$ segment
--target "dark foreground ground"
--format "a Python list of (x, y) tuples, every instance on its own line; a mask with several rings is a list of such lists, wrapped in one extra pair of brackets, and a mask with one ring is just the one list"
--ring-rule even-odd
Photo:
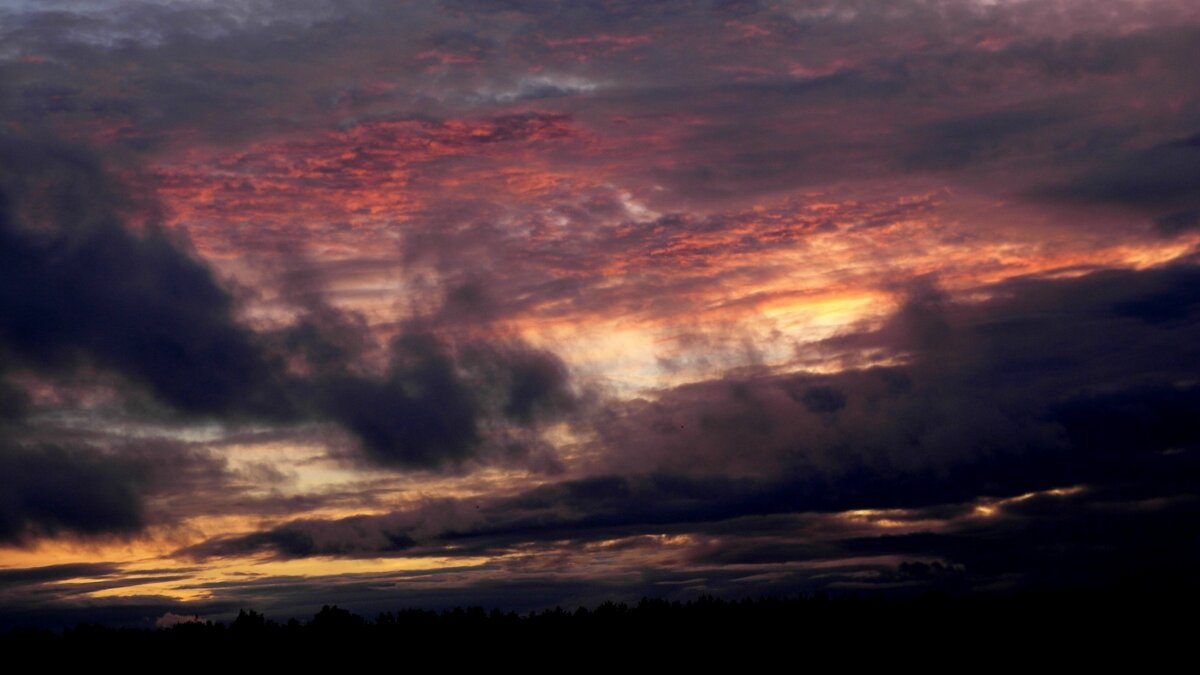
[(730, 601), (707, 597), (684, 603), (645, 599), (635, 605), (608, 603), (593, 608), (557, 609), (524, 615), (474, 608), (437, 612), (410, 609), (364, 618), (342, 608), (326, 607), (309, 620), (273, 621), (246, 609), (232, 623), (186, 623), (154, 630), (81, 625), (58, 632), (20, 628), (0, 635), (0, 654), (34, 656), (42, 667), (63, 659), (124, 660), (169, 668), (252, 663), (264, 667), (335, 661), (343, 665), (382, 665), (392, 670), (526, 665), (533, 670), (735, 664), (761, 670), (803, 670), (806, 665), (835, 666), (923, 664), (973, 671), (1003, 667), (1076, 669), (1087, 664), (1161, 669), (1193, 662), (1200, 643), (1198, 593), (1192, 592), (1086, 592), (948, 597), (935, 595), (904, 599), (822, 595)]

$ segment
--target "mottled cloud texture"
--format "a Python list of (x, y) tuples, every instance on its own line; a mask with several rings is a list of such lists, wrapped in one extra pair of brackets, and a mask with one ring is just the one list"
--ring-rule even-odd
[(98, 620), (153, 626), (157, 617), (223, 617), (245, 606), (284, 617), (335, 602), (363, 613), (409, 605), (490, 604), (515, 609), (653, 596), (752, 595), (822, 590), (894, 593), (1195, 584), (1200, 540), (1196, 487), (1200, 478), (1200, 101), (1192, 65), (1200, 60), (1200, 13), (1192, 2), (959, 1), (631, 3), (72, 1), (6, 3), (0, 19), (0, 625)]

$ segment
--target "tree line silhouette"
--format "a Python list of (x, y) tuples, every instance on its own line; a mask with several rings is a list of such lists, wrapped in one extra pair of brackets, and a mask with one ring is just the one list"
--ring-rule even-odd
[(851, 661), (876, 662), (887, 659), (970, 653), (974, 659), (1003, 660), (1030, 653), (1057, 653), (1074, 659), (1097, 658), (1152, 641), (1159, 655), (1195, 642), (1194, 593), (1089, 592), (952, 595), (929, 594), (913, 598), (821, 594), (736, 600), (705, 596), (685, 602), (645, 598), (633, 605), (608, 601), (593, 608), (557, 608), (523, 614), (471, 607), (440, 611), (405, 609), (366, 618), (338, 606), (325, 606), (308, 621), (275, 621), (254, 610), (242, 609), (230, 623), (207, 621), (186, 622), (155, 629), (117, 628), (85, 623), (59, 632), (18, 628), (0, 636), (0, 654), (34, 650), (45, 655), (77, 654), (174, 658), (183, 653), (199, 658), (265, 657), (303, 660), (309, 655), (338, 653), (348, 658), (397, 651), (475, 663), (492, 659), (585, 655), (600, 659), (634, 655), (666, 661), (702, 661), (710, 657), (753, 659), (779, 653), (838, 654)]

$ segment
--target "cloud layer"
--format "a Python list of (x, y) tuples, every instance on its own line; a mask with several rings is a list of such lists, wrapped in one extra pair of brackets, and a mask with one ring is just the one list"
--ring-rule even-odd
[(60, 2), (0, 9), (0, 586), (0, 623), (96, 611), (126, 620), (231, 613), (239, 603), (301, 616), (334, 601), (364, 613), (400, 602), (444, 606), (473, 596), (516, 608), (649, 595), (760, 594), (822, 589), (907, 593), (1187, 582), (1197, 566), (1195, 499), (1200, 346), (1200, 98), (1194, 88), (1200, 16), (1192, 2), (788, 2), (704, 2), (669, 9), (648, 3), (306, 2)]

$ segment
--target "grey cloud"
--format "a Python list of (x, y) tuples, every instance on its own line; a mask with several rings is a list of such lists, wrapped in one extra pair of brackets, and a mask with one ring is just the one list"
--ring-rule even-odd
[(1200, 206), (1200, 184), (1195, 177), (1200, 169), (1200, 145), (1196, 144), (1197, 135), (1192, 135), (1146, 147), (1115, 154), (1102, 163), (1098, 163), (1060, 185), (1047, 188), (1040, 193), (1047, 198), (1057, 198), (1085, 203), (1124, 207), (1149, 216), (1164, 234), (1177, 234), (1195, 227)]
[(86, 537), (131, 536), (138, 534), (149, 524), (161, 520), (162, 514), (148, 513), (147, 498), (209, 487), (224, 480), (224, 465), (206, 454), (158, 443), (130, 443), (110, 448), (79, 444), (75, 445), (55, 444), (26, 439), (3, 439), (0, 444), (0, 542), (22, 544), (41, 537), (70, 536)]
[(48, 566), (16, 569), (7, 569), (0, 572), (0, 586), (12, 586), (57, 581), (74, 578), (85, 577), (107, 576), (119, 570), (119, 566), (111, 563), (68, 563)]
[(27, 448), (6, 445), (0, 448), (0, 466), (3, 470), (4, 481), (0, 495), (0, 541), (19, 541), (31, 536), (55, 535), (63, 531), (87, 535), (117, 533), (133, 534), (146, 524), (143, 499), (148, 479), (146, 468), (135, 462), (123, 461), (98, 453), (58, 447)]

